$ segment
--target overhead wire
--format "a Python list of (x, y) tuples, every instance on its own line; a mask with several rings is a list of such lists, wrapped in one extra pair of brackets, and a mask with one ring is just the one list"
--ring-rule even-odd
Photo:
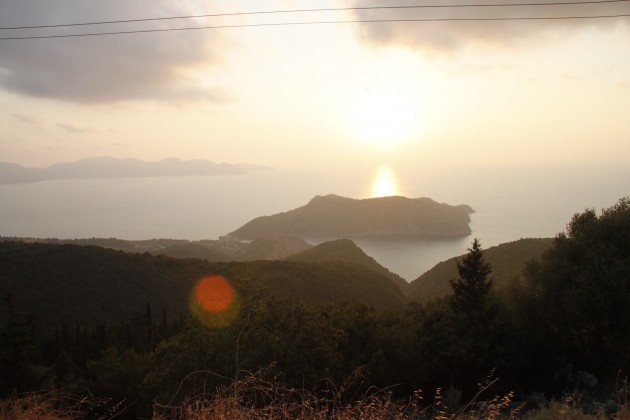
[(540, 6), (544, 7), (575, 5), (591, 5), (629, 2), (630, 0), (576, 0), (578, 1), (558, 2), (538, 2), (516, 3), (504, 3), (496, 4), (488, 3), (466, 4), (461, 3), (453, 4), (427, 5), (371, 6), (363, 6), (336, 8), (289, 9), (279, 10), (222, 13), (189, 15), (130, 19), (57, 24), (22, 26), (0, 27), (1, 30), (36, 29), (83, 26), (128, 23), (133, 23), (172, 20), (217, 17), (226, 17), (271, 14), (305, 13), (322, 12), (354, 11), (375, 10), (418, 9), (475, 8), (535, 7)]
[(445, 22), (468, 21), (495, 21), (540, 20), (579, 20), (630, 17), (630, 14), (617, 14), (615, 15), (577, 16), (547, 17), (513, 17), (491, 18), (441, 18), (407, 19), (379, 19), (357, 20), (325, 21), (289, 22), (271, 23), (249, 24), (224, 25), (155, 29), (89, 33), (73, 34), (31, 36), (15, 37), (0, 37), (0, 41), (19, 40), (61, 38), (86, 37), (95, 36), (118, 35), (148, 33), (170, 32), (196, 30), (257, 27), (287, 26), (310, 25), (335, 24), (364, 23), (382, 23), (391, 22), (395, 23), (410, 22)]
[[(376, 19), (362, 19), (318, 21), (231, 24), (225, 25), (209, 25), (189, 27), (146, 29), (50, 35), (37, 35), (6, 37), (0, 37), (0, 41), (86, 37), (148, 33), (237, 28), (290, 26), (336, 24), (365, 23), (442, 22), (507, 21), (577, 20), (604, 19), (630, 17), (630, 13), (626, 14), (562, 16), (498, 17), (455, 18), (457, 17), (439, 18)], [(125, 23), (208, 17), (221, 17), (241, 15), (248, 15), (280, 13), (364, 10), (427, 8), (516, 7), (598, 4), (629, 2), (630, 0), (587, 0), (583, 1), (535, 3), (469, 4), (430, 5), (386, 6), (375, 6), (340, 8), (300, 9), (251, 12), (243, 12), (151, 18), (50, 25), (11, 27), (0, 27), (0, 30), (35, 29)]]

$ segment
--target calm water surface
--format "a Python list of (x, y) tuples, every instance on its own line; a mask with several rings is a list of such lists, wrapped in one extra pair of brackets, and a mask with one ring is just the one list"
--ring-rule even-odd
[[(347, 172), (315, 172), (280, 170), (269, 170), (234, 176), (114, 179), (90, 180), (60, 180), (18, 185), (0, 185), (0, 235), (11, 236), (71, 238), (112, 237), (127, 239), (175, 238), (198, 240), (217, 238), (236, 229), (253, 218), (285, 211), (304, 205), (314, 196), (331, 193), (356, 198), (369, 197), (373, 181), (371, 173)], [(469, 203), (476, 211), (471, 222), (473, 234), (469, 237), (452, 240), (388, 239), (359, 239), (355, 241), (364, 251), (385, 266), (409, 280), (414, 279), (440, 261), (464, 253), (473, 237), (479, 237), (484, 248), (525, 237), (550, 237), (563, 230), (573, 214), (592, 207), (598, 210), (612, 205), (621, 197), (630, 195), (630, 170), (625, 168), (588, 169), (579, 168), (572, 171), (481, 170), (436, 172), (416, 170), (398, 173), (396, 192), (409, 197), (428, 197), (451, 204)]]

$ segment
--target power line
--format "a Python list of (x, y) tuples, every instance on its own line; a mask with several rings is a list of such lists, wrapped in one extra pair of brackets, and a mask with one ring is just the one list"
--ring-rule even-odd
[(392, 23), (415, 22), (419, 23), (424, 22), (461, 22), (484, 21), (515, 21), (570, 20), (581, 20), (615, 18), (630, 17), (630, 14), (617, 14), (613, 15), (575, 16), (541, 17), (512, 17), (490, 18), (438, 18), (404, 19), (378, 19), (356, 20), (324, 21), (291, 22), (271, 23), (249, 24), (223, 25), (156, 29), (102, 32), (75, 34), (11, 37), (0, 37), (0, 41), (44, 39), (86, 37), (148, 33), (170, 32), (183, 31), (237, 28), (258, 27), (301, 26), (312, 25), (335, 24), (366, 23)]
[(581, 1), (557, 2), (529, 3), (513, 3), (491, 4), (484, 3), (474, 4), (457, 4), (423, 5), (387, 6), (376, 6), (333, 8), (297, 9), (244, 12), (222, 13), (149, 18), (87, 22), (60, 24), (4, 27), (0, 27), (0, 30), (38, 29), (81, 26), (144, 22), (213, 17), (224, 17), (254, 15), (273, 14), (301, 13), (324, 12), (349, 11), (400, 9), (461, 8), (520, 7), (538, 7), (576, 5), (587, 5), (617, 3), (629, 2), (630, 0), (585, 0)]

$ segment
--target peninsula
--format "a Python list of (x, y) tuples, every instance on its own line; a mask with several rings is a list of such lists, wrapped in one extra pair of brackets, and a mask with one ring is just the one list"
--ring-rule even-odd
[(317, 195), (306, 205), (287, 212), (255, 218), (230, 234), (240, 239), (253, 239), (281, 234), (304, 236), (356, 237), (407, 236), (442, 238), (466, 236), (471, 233), (469, 225), (470, 215), (474, 211), (469, 205), (459, 205), (455, 206), (437, 202), (429, 198), (408, 198), (397, 196), (363, 199), (355, 199), (332, 195), (321, 196)]

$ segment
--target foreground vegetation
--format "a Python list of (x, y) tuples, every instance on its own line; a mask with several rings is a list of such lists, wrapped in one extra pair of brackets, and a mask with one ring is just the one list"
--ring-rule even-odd
[[(0, 331), (0, 393), (6, 398), (1, 410), (27, 410), (32, 397), (35, 407), (75, 410), (98, 417), (118, 413), (131, 417), (229, 418), (282, 417), (323, 418), (428, 418), (505, 418), (528, 415), (542, 418), (616, 415), (627, 419), (625, 376), (630, 369), (630, 319), (626, 314), (630, 303), (630, 199), (624, 199), (599, 215), (590, 210), (576, 215), (538, 262), (528, 265), (523, 278), (498, 292), (494, 290), (491, 269), (477, 240), (458, 265), (458, 277), (451, 280), (452, 296), (427, 303), (376, 308), (366, 303), (313, 300), (308, 302), (241, 285), (240, 312), (232, 324), (222, 328), (209, 328), (194, 318), (154, 314), (149, 303), (127, 319), (89, 324), (47, 323), (15, 309), (9, 296), (5, 296), (5, 320)], [(306, 264), (265, 262), (272, 280), (291, 285), (291, 277), (277, 267), (290, 267), (298, 274)], [(132, 257), (146, 262), (156, 277), (171, 270), (169, 259), (141, 255)], [(22, 392), (60, 389), (77, 400), (40, 399), (42, 394), (21, 398)], [(320, 267), (317, 278), (330, 274), (340, 276), (328, 280), (331, 288), (347, 269), (339, 265), (333, 272)], [(103, 261), (94, 261), (96, 277), (107, 283)], [(19, 279), (17, 272), (2, 267), (5, 280)], [(237, 266), (226, 264), (224, 274), (233, 274)], [(307, 288), (308, 276), (301, 273), (300, 287)], [(253, 271), (250, 284), (258, 284)], [(61, 274), (73, 275), (70, 267)], [(2, 252), (16, 252), (11, 246)]]
[[(609, 402), (604, 405), (586, 405), (570, 396), (561, 401), (544, 402), (535, 408), (528, 408), (526, 403), (514, 403), (513, 393), (484, 400), (476, 399), (493, 383), (485, 383), (475, 398), (464, 405), (448, 406), (453, 402), (452, 397), (438, 389), (431, 403), (427, 404), (420, 389), (405, 399), (393, 399), (390, 391), (373, 389), (361, 395), (354, 395), (349, 403), (344, 395), (344, 388), (317, 392), (282, 387), (276, 382), (270, 382), (248, 373), (243, 379), (219, 387), (210, 391), (204, 387), (177, 405), (165, 404), (155, 404), (149, 417), (156, 419), (256, 419), (264, 418), (285, 419), (437, 419), (526, 419), (530, 420), (567, 419), (581, 420), (630, 419), (630, 405), (627, 401), (626, 391), (623, 387), (618, 395), (619, 402)], [(43, 419), (50, 420), (94, 418), (106, 419), (121, 418), (137, 418), (130, 405), (122, 402), (112, 406), (108, 400), (80, 397), (56, 391), (14, 395), (0, 402), (0, 418), (15, 419)], [(211, 372), (198, 372), (188, 376), (184, 380), (202, 379)]]

